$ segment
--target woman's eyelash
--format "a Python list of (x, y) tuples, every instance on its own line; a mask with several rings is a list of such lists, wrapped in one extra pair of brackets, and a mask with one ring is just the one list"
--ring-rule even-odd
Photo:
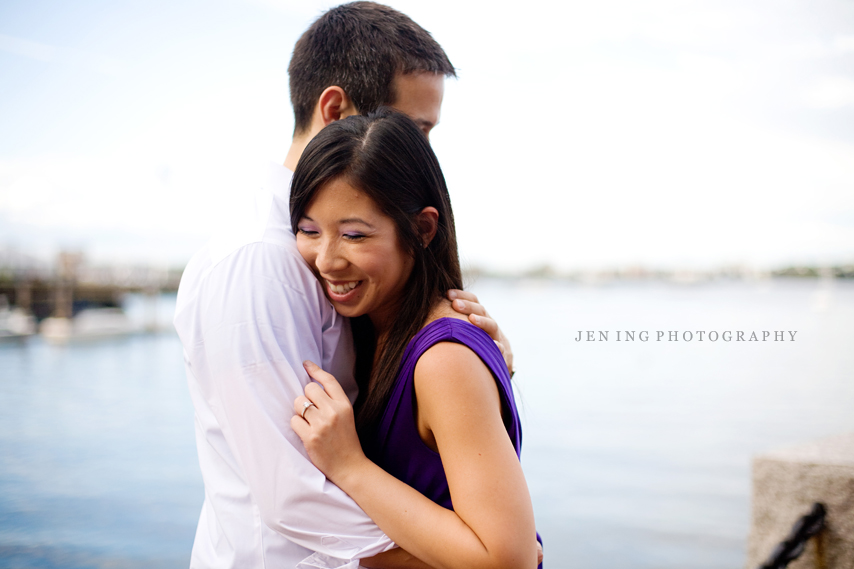
[[(366, 237), (366, 234), (356, 233), (345, 233), (341, 235), (344, 239), (352, 241), (357, 241), (362, 239)], [(312, 228), (302, 227), (298, 227), (297, 232), (304, 235), (313, 237), (319, 234), (318, 230)]]

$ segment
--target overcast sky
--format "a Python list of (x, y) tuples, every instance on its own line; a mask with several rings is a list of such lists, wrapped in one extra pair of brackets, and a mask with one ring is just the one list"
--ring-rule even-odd
[[(854, 262), (854, 3), (839, 1), (682, 0), (491, 3), (442, 0), (389, 2), (433, 33), (459, 71), (459, 79), (448, 81), (441, 124), (431, 137), (449, 183), (464, 263), (514, 271), (548, 263), (563, 269), (618, 267), (707, 267), (730, 264), (772, 267), (792, 263)], [(319, 13), (336, 3), (299, 0), (49, 2), (36, 0), (0, 3), (0, 245), (46, 255), (61, 247), (81, 249), (92, 259), (184, 263), (224, 215), (229, 200), (246, 189), (244, 169), (257, 160), (283, 161), (292, 131), (286, 69), (295, 40)]]

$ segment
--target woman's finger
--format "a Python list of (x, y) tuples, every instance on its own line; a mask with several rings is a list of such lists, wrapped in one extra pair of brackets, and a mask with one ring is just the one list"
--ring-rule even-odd
[(470, 314), (468, 318), (471, 323), (485, 331), (493, 340), (500, 341), (500, 331), (497, 322), (493, 319), (487, 316), (482, 316), (474, 314)]
[(291, 426), (293, 430), (299, 437), (301, 441), (305, 444), (307, 438), (311, 432), (311, 428), (309, 424), (303, 419), (298, 415), (294, 415), (291, 419)]
[[(327, 395), (334, 400), (350, 402), (346, 394), (343, 389), (334, 377), (322, 369), (311, 361), (306, 360), (303, 364), (309, 376), (320, 384), (324, 389)], [(308, 389), (312, 386), (309, 384), (306, 388), (306, 392), (308, 395)]]
[(456, 299), (468, 300), (474, 303), (479, 303), (477, 296), (473, 293), (466, 291), (458, 289), (450, 289), (447, 293), (447, 298), (452, 301)]
[(307, 384), (304, 391), (306, 397), (319, 407), (323, 408), (330, 398), (330, 396), (318, 382), (312, 381)]
[(295, 399), (294, 404), (294, 413), (301, 418), (307, 420), (307, 415), (312, 407), (316, 407), (316, 405), (312, 400), (305, 396), (301, 395)]
[(459, 298), (452, 301), (452, 306), (455, 311), (466, 315), (473, 314), (488, 317), (488, 314), (483, 306), (477, 302), (460, 299)]

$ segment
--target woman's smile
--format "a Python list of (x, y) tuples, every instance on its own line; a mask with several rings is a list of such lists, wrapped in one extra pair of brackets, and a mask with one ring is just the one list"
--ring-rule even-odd
[(329, 298), (334, 301), (343, 303), (353, 299), (358, 293), (358, 287), (365, 281), (331, 281), (327, 279), (323, 279), (326, 285), (326, 288)]

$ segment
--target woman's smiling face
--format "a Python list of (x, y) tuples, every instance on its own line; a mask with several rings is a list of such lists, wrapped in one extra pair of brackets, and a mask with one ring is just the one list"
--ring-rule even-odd
[(350, 317), (368, 314), (378, 332), (388, 329), (395, 315), (403, 290), (412, 270), (414, 260), (401, 247), (394, 221), (379, 210), (375, 202), (364, 193), (350, 185), (345, 178), (340, 177), (331, 181), (319, 190), (306, 209), (296, 228), (297, 246), (302, 256), (316, 272), (328, 297), (338, 313)]

